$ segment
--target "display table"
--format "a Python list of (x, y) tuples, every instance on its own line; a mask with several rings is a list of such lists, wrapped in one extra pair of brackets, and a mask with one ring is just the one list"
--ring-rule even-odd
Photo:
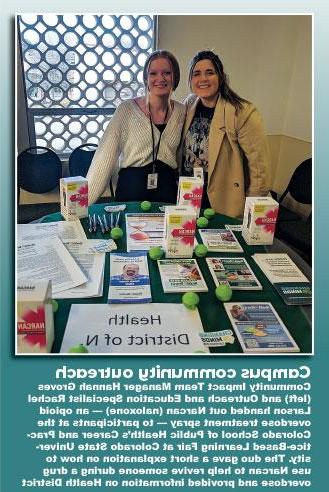
[[(250, 246), (245, 243), (240, 232), (234, 232), (245, 253), (210, 253), (206, 256), (244, 256), (257, 277), (263, 286), (263, 290), (233, 290), (232, 302), (271, 302), (299, 347), (301, 353), (311, 354), (312, 350), (312, 328), (310, 322), (310, 309), (306, 310), (298, 306), (286, 306), (265, 276), (251, 257), (255, 253), (266, 252), (263, 246)], [(197, 261), (210, 291), (199, 293), (200, 300), (199, 307), (200, 316), (203, 324), (204, 331), (233, 330), (222, 303), (217, 300), (214, 293), (215, 285), (207, 265), (205, 258), (198, 258)], [(75, 303), (81, 303), (94, 304), (107, 303), (109, 280), (109, 254), (106, 253), (103, 296), (96, 298), (57, 300), (59, 307), (55, 315), (55, 340), (53, 348), (53, 353), (58, 353), (60, 349), (71, 305)], [(180, 303), (182, 294), (164, 294), (157, 264), (149, 259), (149, 266), (153, 303)], [(221, 354), (230, 354), (243, 353), (237, 338), (233, 344), (227, 344), (223, 347), (210, 348), (210, 353)], [(218, 228), (227, 224), (238, 224), (239, 220), (217, 214), (209, 223), (209, 228)], [(86, 233), (87, 238), (102, 239), (110, 238), (110, 232), (102, 234), (99, 228), (96, 233), (88, 233), (88, 219), (82, 219), (81, 222)], [(40, 222), (50, 222), (63, 220), (61, 214), (57, 213), (42, 218)], [(103, 214), (105, 204), (90, 206), (89, 213)], [(125, 212), (142, 212), (138, 203), (128, 203)], [(119, 253), (126, 251), (126, 237), (124, 233), (123, 239), (116, 241)], [(276, 241), (273, 247), (276, 252), (289, 252), (284, 245), (280, 251), (280, 242)], [(159, 204), (152, 204), (152, 208), (148, 212), (159, 213)], [(125, 233), (125, 221), (122, 216), (120, 225)], [(310, 279), (310, 277), (305, 268), (301, 268)], [(197, 233), (197, 241), (202, 241)], [(295, 256), (293, 260), (299, 265)], [(267, 246), (266, 251), (272, 251)]]

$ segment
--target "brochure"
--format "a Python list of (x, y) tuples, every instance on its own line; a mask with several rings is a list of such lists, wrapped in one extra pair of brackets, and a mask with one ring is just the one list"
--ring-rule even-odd
[(199, 229), (199, 231), (202, 241), (210, 252), (243, 252), (242, 248), (233, 232), (229, 229), (223, 228), (221, 229)]
[(312, 303), (312, 288), (311, 284), (307, 278), (292, 260), (287, 253), (258, 253), (253, 255), (253, 258), (287, 305), (308, 305)]
[(136, 251), (147, 251), (154, 246), (162, 246), (163, 242), (164, 226), (164, 214), (146, 213), (128, 213), (126, 216), (126, 226), (127, 248), (127, 252)]
[(206, 259), (209, 269), (216, 285), (217, 286), (221, 284), (228, 284), (232, 289), (241, 290), (245, 289), (248, 290), (262, 290), (262, 286), (254, 274), (244, 257), (212, 257)]
[(244, 352), (259, 353), (286, 352), (299, 352), (299, 349), (286, 327), (276, 312), (272, 304), (267, 302), (255, 303), (251, 302), (237, 303), (230, 302), (223, 304)]
[(115, 253), (110, 255), (110, 278), (108, 298), (108, 303), (146, 303), (152, 301), (151, 294), (149, 273), (147, 260), (147, 256), (145, 252), (135, 253), (137, 254), (123, 253)]
[(312, 304), (312, 290), (310, 282), (302, 283), (304, 282), (296, 283), (284, 282), (286, 283), (274, 283), (273, 286), (277, 291), (287, 305), (308, 305)]
[(305, 276), (300, 270), (297, 266), (286, 253), (257, 253), (252, 256), (255, 261), (262, 270), (267, 277), (271, 283), (284, 282), (308, 282), (308, 280)]
[(158, 265), (162, 283), (163, 289), (165, 293), (174, 292), (184, 292), (188, 291), (203, 292), (207, 292), (208, 290), (207, 286), (201, 272), (195, 259), (164, 259), (162, 260), (158, 260)]
[(229, 224), (225, 225), (225, 228), (235, 232), (242, 232), (242, 224)]
[(203, 343), (199, 334), (203, 329), (198, 309), (192, 310), (187, 309), (181, 304), (154, 303), (147, 305), (127, 305), (123, 306), (99, 304), (74, 304), (71, 308), (60, 352), (67, 353), (70, 348), (78, 344), (83, 344), (87, 347), (89, 354), (100, 354), (104, 353), (119, 354), (189, 354), (209, 354), (209, 350)]

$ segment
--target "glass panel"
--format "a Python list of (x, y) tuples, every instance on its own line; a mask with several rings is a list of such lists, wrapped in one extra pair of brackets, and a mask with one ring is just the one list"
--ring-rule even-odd
[[(77, 15), (71, 14), (57, 15), (53, 14), (37, 15), (25, 14), (18, 17), (20, 39), (28, 110), (38, 109), (38, 116), (33, 115), (36, 139), (35, 144), (48, 146), (61, 155), (66, 155), (86, 140), (91, 143), (97, 143), (107, 125), (112, 113), (122, 100), (143, 95), (143, 82), (142, 71), (146, 58), (152, 50), (155, 21), (154, 16), (144, 15)], [(109, 115), (101, 115), (93, 112), (93, 108), (108, 108)], [(66, 110), (72, 108), (71, 115), (60, 114), (61, 109)], [(89, 112), (81, 116), (76, 113), (79, 108)], [(48, 115), (52, 108), (56, 109), (56, 114)], [(42, 117), (42, 110), (47, 110), (48, 114)]]
[(71, 114), (64, 117), (60, 115), (48, 116), (37, 116), (34, 118), (36, 138), (36, 145), (42, 145), (50, 148), (62, 156), (67, 156), (78, 146), (85, 143), (91, 143), (98, 144), (101, 137), (111, 117), (108, 115), (97, 115), (93, 114), (83, 115), (77, 115)]

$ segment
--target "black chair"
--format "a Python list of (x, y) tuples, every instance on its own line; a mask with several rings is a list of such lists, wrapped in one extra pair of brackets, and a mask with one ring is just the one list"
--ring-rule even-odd
[[(69, 170), (70, 176), (81, 176), (86, 177), (93, 158), (97, 148), (97, 144), (87, 143), (81, 145), (75, 149), (74, 149), (69, 158)], [(114, 199), (114, 191), (112, 181), (111, 179), (109, 184), (112, 198), (110, 199), (107, 197), (101, 197), (96, 203), (105, 203), (109, 201)]]
[(309, 214), (306, 218), (284, 205), (284, 200), (290, 195), (297, 203), (305, 205), (312, 205), (312, 159), (310, 158), (302, 162), (296, 169), (292, 175), (288, 185), (286, 189), (279, 199), (279, 213), (277, 221), (276, 230), (275, 234), (277, 238), (286, 242), (291, 246), (311, 265), (312, 259), (312, 218), (311, 209)]
[(47, 214), (59, 211), (59, 202), (53, 203), (39, 203), (23, 205), (19, 203), (20, 197), (20, 190), (23, 189), (31, 193), (40, 194), (49, 192), (57, 188), (62, 174), (62, 164), (57, 154), (50, 149), (40, 146), (34, 146), (26, 149), (18, 155), (17, 162), (17, 219), (18, 223), (27, 223), (39, 219)]
[(59, 185), (59, 181), (62, 175), (62, 165), (60, 160), (56, 153), (50, 149), (40, 146), (35, 146), (25, 150), (18, 155), (17, 164), (17, 169), (18, 187), (23, 189), (31, 193), (38, 193), (36, 194), (46, 193), (53, 190)]
[(94, 155), (97, 148), (96, 144), (87, 143), (80, 146), (74, 149), (69, 158), (69, 170), (70, 176), (79, 176), (86, 177), (88, 171)]
[(293, 221), (300, 220), (301, 216), (297, 213), (291, 210), (284, 205), (284, 199), (290, 195), (297, 203), (311, 205), (312, 203), (312, 159), (310, 158), (305, 160), (296, 168), (291, 177), (286, 189), (279, 199), (276, 193), (271, 191), (272, 196), (277, 199), (280, 205), (278, 221)]
[(311, 265), (312, 261), (312, 214), (306, 220), (279, 222), (279, 231), (277, 237), (284, 241), (293, 247), (298, 253), (307, 263)]

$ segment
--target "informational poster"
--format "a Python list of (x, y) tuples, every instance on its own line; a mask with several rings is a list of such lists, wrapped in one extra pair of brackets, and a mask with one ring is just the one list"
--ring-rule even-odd
[[(141, 492), (153, 489), (160, 492), (197, 491), (236, 492), (324, 492), (327, 488), (329, 327), (327, 283), (329, 231), (327, 226), (329, 169), (328, 162), (329, 4), (323, 0), (214, 0), (155, 3), (148, 0), (81, 1), (48, 3), (32, 0), (1, 2), (1, 214), (1, 359), (1, 455), (0, 492), (46, 491)], [(144, 97), (151, 114), (136, 105), (136, 118), (111, 135), (111, 145), (99, 153), (104, 163), (97, 177), (102, 191), (128, 172), (123, 168), (132, 161), (138, 167), (148, 164), (154, 182), (162, 183), (162, 165), (176, 166), (175, 138), (183, 143), (182, 163), (188, 175), (191, 158), (208, 172), (209, 199), (218, 214), (231, 207), (226, 216), (210, 218), (205, 229), (218, 229), (230, 224), (243, 252), (208, 252), (206, 257), (194, 257), (208, 287), (208, 292), (190, 293), (184, 306), (181, 293), (164, 293), (157, 263), (148, 257), (152, 302), (141, 306), (141, 310), (166, 302), (166, 328), (157, 327), (158, 340), (188, 332), (193, 326), (170, 307), (174, 305), (188, 317), (201, 316), (196, 328), (199, 344), (192, 353), (152, 354), (146, 351), (127, 355), (92, 352), (78, 335), (59, 353), (71, 312), (82, 310), (73, 333), (83, 335), (97, 322), (97, 309), (111, 309), (107, 301), (109, 282), (109, 253), (105, 253), (103, 297), (53, 300), (54, 345), (51, 353), (15, 355), (17, 242), (15, 223), (54, 199), (56, 189), (40, 194), (19, 187), (16, 157), (28, 147), (47, 147), (59, 156), (63, 176), (69, 175), (69, 159), (74, 149), (86, 143), (98, 146), (104, 132), (110, 133), (119, 104)], [(312, 221), (312, 255), (302, 255), (301, 246), (293, 260), (312, 284), (312, 306), (286, 305), (251, 256), (265, 251), (248, 245), (234, 225), (240, 222), (236, 209), (245, 193), (255, 196), (254, 183), (262, 178), (260, 168), (265, 164), (269, 170), (269, 186), (255, 192), (273, 190), (280, 199), (299, 163), (312, 157), (312, 204), (304, 222)], [(236, 305), (270, 303), (291, 334), (298, 338), (299, 353), (237, 353), (238, 336), (225, 310), (226, 301)], [(263, 290), (234, 290), (231, 299), (224, 288), (215, 294), (216, 287), (207, 265), (206, 258), (244, 256)], [(170, 127), (173, 105), (164, 110), (162, 94), (168, 90), (172, 99), (183, 103), (192, 90), (197, 91), (203, 106), (196, 104), (183, 132), (189, 132), (187, 141), (174, 134), (181, 121)], [(125, 213), (156, 213), (163, 200), (144, 211), (152, 188), (121, 212), (120, 225), (124, 236), (116, 240), (118, 254), (127, 250)], [(172, 52), (180, 65), (158, 73), (152, 69), (146, 82), (142, 72), (149, 53), (154, 49)], [(270, 158), (249, 169), (260, 144), (252, 131), (264, 124)], [(190, 61), (201, 50), (213, 50), (222, 62), (212, 65), (201, 63), (189, 74)], [(145, 319), (141, 314), (137, 343), (153, 343)], [(99, 240), (111, 238), (100, 230), (90, 234), (87, 221), (81, 221), (87, 237)], [(314, 339), (310, 352), (303, 349), (303, 334)], [(45, 212), (47, 223), (60, 220), (57, 214)], [(145, 238), (135, 223), (135, 244)], [(133, 177), (128, 192), (137, 193), (138, 180)], [(115, 147), (119, 141), (126, 146), (124, 157)], [(114, 154), (113, 173), (107, 176), (109, 160)], [(92, 207), (105, 214), (103, 200)], [(164, 200), (171, 190), (165, 185), (160, 191)], [(39, 185), (44, 185), (53, 168), (48, 166), (46, 176)], [(124, 339), (124, 332), (117, 326), (116, 337)], [(136, 158), (135, 151), (145, 139), (145, 145)], [(205, 300), (213, 294), (213, 311)], [(240, 165), (241, 152), (245, 154), (245, 170)], [(23, 20), (18, 33), (17, 14)], [(109, 321), (103, 333), (112, 333)], [(153, 158), (158, 160), (154, 170), (150, 164)], [(158, 111), (153, 108), (155, 90)], [(305, 204), (297, 205), (304, 214)]]

